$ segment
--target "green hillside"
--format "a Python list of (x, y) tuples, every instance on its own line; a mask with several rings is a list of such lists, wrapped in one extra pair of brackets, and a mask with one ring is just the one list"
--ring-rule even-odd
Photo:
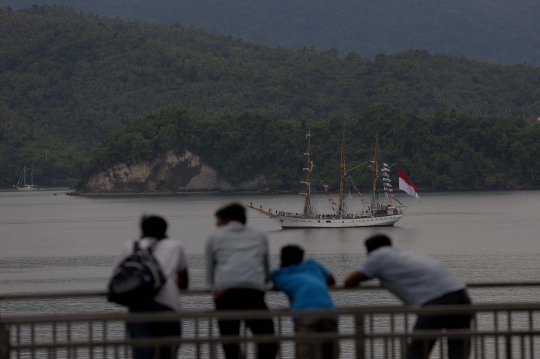
[(34, 169), (36, 180), (42, 183), (76, 177), (91, 149), (105, 138), (138, 118), (166, 108), (178, 107), (195, 108), (205, 116), (213, 117), (225, 112), (236, 113), (248, 110), (273, 120), (304, 119), (327, 119), (338, 113), (351, 115), (365, 111), (371, 104), (382, 102), (421, 116), (427, 116), (442, 108), (487, 115), (506, 115), (536, 120), (540, 115), (540, 69), (529, 65), (504, 66), (440, 54), (431, 55), (424, 51), (409, 51), (393, 55), (379, 54), (374, 61), (363, 60), (354, 52), (341, 59), (333, 49), (320, 53), (311, 49), (293, 50), (274, 49), (181, 26), (163, 26), (141, 21), (128, 22), (79, 13), (63, 7), (47, 6), (21, 12), (0, 11), (0, 184), (14, 184), (23, 165)]
[[(233, 184), (264, 174), (268, 181), (268, 187), (274, 189), (294, 189), (300, 186), (305, 148), (305, 135), (310, 128), (312, 135), (312, 151), (314, 164), (313, 185), (328, 184), (333, 188), (338, 187), (339, 159), (342, 130), (346, 130), (346, 149), (345, 156), (348, 167), (372, 159), (375, 136), (379, 135), (379, 160), (390, 163), (398, 161), (408, 172), (416, 184), (424, 188), (442, 189), (453, 188), (489, 188), (514, 187), (520, 185), (540, 185), (540, 124), (530, 125), (520, 119), (474, 115), (442, 110), (423, 118), (382, 104), (370, 107), (363, 115), (349, 116), (335, 116), (326, 120), (313, 121), (283, 120), (275, 121), (252, 113), (230, 114), (208, 117), (191, 110), (182, 109), (168, 110), (139, 120), (110, 137), (94, 149), (85, 170), (87, 176), (118, 163), (134, 164), (146, 160), (150, 161), (167, 150), (174, 149), (181, 153), (186, 149), (195, 153)], [(370, 182), (370, 171), (365, 168), (353, 172), (347, 183), (367, 187)]]
[(410, 49), (424, 49), (430, 52), (450, 53), (487, 61), (509, 64), (528, 62), (540, 65), (540, 40), (537, 35), (540, 31), (540, 3), (528, 0), (457, 0), (444, 2), (427, 0), (384, 0), (380, 1), (360, 0), (296, 0), (278, 1), (256, 0), (247, 1), (239, 0), (150, 0), (0, 0), (0, 6), (17, 9), (28, 8), (35, 4), (54, 3), (73, 6), (78, 10), (89, 11), (99, 15), (116, 16), (126, 19), (140, 19), (163, 24), (190, 24), (218, 34), (232, 35), (256, 43), (295, 49), (314, 46), (320, 51), (335, 47), (344, 55), (350, 51), (357, 51), (364, 57), (371, 58), (383, 51), (394, 53)]

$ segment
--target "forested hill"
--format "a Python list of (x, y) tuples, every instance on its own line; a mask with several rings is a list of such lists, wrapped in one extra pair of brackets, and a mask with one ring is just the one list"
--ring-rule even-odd
[(139, 21), (128, 22), (83, 14), (59, 6), (46, 6), (20, 12), (0, 11), (0, 184), (13, 184), (23, 165), (34, 168), (36, 179), (42, 182), (74, 176), (91, 149), (107, 136), (140, 117), (164, 108), (180, 106), (196, 109), (206, 116), (248, 110), (273, 120), (300, 119), (325, 119), (334, 113), (360, 113), (373, 103), (384, 102), (424, 117), (439, 108), (491, 115), (502, 114), (536, 120), (540, 115), (540, 69), (529, 65), (504, 66), (445, 55), (431, 55), (424, 51), (409, 51), (390, 56), (379, 54), (374, 61), (362, 60), (355, 52), (342, 59), (332, 50), (319, 53), (310, 49), (297, 50), (273, 49), (181, 26), (165, 26)]
[(313, 45), (320, 51), (335, 47), (344, 55), (353, 49), (369, 59), (383, 51), (393, 53), (410, 49), (424, 49), (430, 52), (442, 52), (506, 64), (529, 62), (540, 64), (540, 7), (540, 2), (527, 0), (463, 0), (443, 1), (421, 0), (281, 0), (277, 1), (259, 0), (152, 0), (0, 0), (0, 6), (17, 9), (28, 8), (35, 4), (54, 3), (72, 6), (79, 10), (90, 11), (99, 15), (117, 16), (127, 19), (137, 18), (158, 23), (193, 25), (216, 33), (230, 35), (270, 46), (279, 46), (295, 49)]
[[(86, 177), (119, 164), (137, 164), (143, 161), (151, 162), (170, 149), (180, 154), (186, 149), (196, 154), (205, 162), (217, 170), (228, 181), (234, 184), (263, 174), (268, 181), (267, 187), (273, 189), (299, 189), (303, 174), (306, 132), (310, 129), (312, 136), (312, 157), (315, 165), (312, 175), (313, 186), (320, 189), (324, 183), (334, 189), (338, 188), (339, 161), (342, 133), (345, 128), (345, 158), (348, 168), (372, 159), (376, 133), (379, 138), (379, 160), (390, 163), (398, 161), (418, 186), (431, 189), (515, 187), (540, 184), (540, 123), (530, 124), (521, 119), (475, 115), (443, 110), (422, 118), (405, 111), (400, 111), (388, 105), (381, 104), (372, 106), (361, 115), (345, 116), (333, 116), (329, 119), (316, 121), (294, 120), (272, 120), (252, 113), (232, 114), (208, 117), (191, 110), (181, 109), (167, 110), (138, 120), (112, 136), (94, 149), (85, 170)], [(350, 173), (345, 180), (348, 186), (354, 184), (367, 189), (371, 184), (369, 168), (364, 167)]]

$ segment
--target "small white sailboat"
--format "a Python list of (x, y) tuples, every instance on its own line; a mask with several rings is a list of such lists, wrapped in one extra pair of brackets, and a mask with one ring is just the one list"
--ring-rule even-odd
[(26, 168), (25, 165), (17, 183), (14, 187), (18, 189), (18, 190), (27, 191), (34, 191), (39, 189), (37, 185), (34, 185), (33, 180), (33, 171), (30, 171), (30, 184), (27, 183), (26, 178)]
[[(313, 164), (311, 158), (311, 133), (306, 134), (307, 142), (306, 165), (303, 169), (307, 178), (301, 183), (305, 184), (305, 191), (299, 194), (305, 196), (304, 201), (303, 213), (293, 213), (282, 211), (265, 210), (262, 206), (254, 207), (251, 203), (245, 206), (262, 214), (275, 222), (284, 229), (297, 228), (346, 228), (363, 227), (392, 226), (401, 219), (405, 212), (406, 207), (394, 196), (389, 174), (391, 166), (384, 163), (380, 166), (377, 161), (378, 136), (376, 141), (373, 161), (367, 161), (349, 169), (345, 168), (344, 150), (345, 142), (345, 134), (343, 133), (341, 150), (339, 204), (329, 197), (328, 186), (322, 186), (335, 213), (325, 214), (318, 214), (311, 202), (312, 190), (310, 180), (310, 176), (313, 169)], [(366, 210), (352, 212), (345, 205), (344, 198), (344, 180), (349, 172), (368, 164), (373, 175), (371, 187), (371, 199), (369, 203), (354, 186)], [(377, 180), (382, 179), (385, 198), (384, 202), (379, 202), (376, 193)]]

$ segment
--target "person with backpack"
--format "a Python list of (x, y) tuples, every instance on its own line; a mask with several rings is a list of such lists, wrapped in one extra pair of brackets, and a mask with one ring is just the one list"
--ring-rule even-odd
[[(270, 271), (268, 241), (267, 237), (264, 233), (246, 226), (245, 208), (239, 204), (232, 204), (219, 209), (215, 214), (217, 218), (217, 229), (209, 238), (206, 245), (206, 259), (207, 281), (213, 292), (216, 310), (268, 310), (264, 297), (270, 277)], [(245, 325), (251, 330), (254, 335), (274, 335), (274, 327), (272, 319), (245, 320)], [(241, 313), (238, 319), (217, 321), (222, 336), (238, 336), (240, 331)], [(277, 353), (277, 343), (272, 342), (257, 344), (257, 358), (262, 359), (274, 359)], [(243, 358), (239, 344), (222, 344), (227, 359), (236, 359)]]
[[(115, 269), (110, 280), (108, 297), (109, 301), (124, 305), (129, 308), (130, 313), (168, 312), (172, 313), (180, 311), (180, 289), (186, 289), (189, 283), (188, 274), (188, 268), (185, 251), (180, 241), (168, 239), (166, 235), (167, 223), (163, 218), (156, 216), (142, 217), (141, 223), (142, 235), (140, 240), (130, 241), (125, 244), (114, 265)], [(177, 320), (168, 322), (128, 322), (126, 325), (128, 333), (132, 339), (137, 338), (181, 337), (181, 324)], [(133, 347), (133, 359), (170, 358), (175, 358), (179, 346), (160, 346), (156, 352), (156, 346), (146, 347)]]
[[(335, 280), (331, 273), (323, 266), (313, 259), (304, 260), (304, 250), (296, 245), (289, 245), (282, 248), (280, 269), (274, 270), (271, 275), (271, 279), (274, 284), (274, 290), (285, 292), (291, 303), (291, 310), (298, 311), (334, 310), (335, 306), (330, 295), (328, 287), (335, 285)], [(303, 359), (319, 358), (324, 359), (337, 359), (339, 355), (339, 344), (332, 340), (326, 340), (301, 341), (296, 342), (296, 359)], [(306, 334), (312, 333), (338, 333), (338, 323), (335, 315), (322, 316), (294, 318), (295, 333)]]

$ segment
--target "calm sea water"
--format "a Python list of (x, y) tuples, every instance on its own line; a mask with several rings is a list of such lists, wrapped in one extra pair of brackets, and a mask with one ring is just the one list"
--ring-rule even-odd
[[(124, 241), (139, 237), (138, 219), (144, 214), (158, 214), (168, 218), (170, 237), (180, 239), (189, 253), (190, 277), (193, 288), (205, 288), (203, 252), (206, 238), (214, 229), (213, 213), (221, 205), (235, 200), (293, 212), (301, 211), (301, 197), (297, 195), (200, 194), (165, 196), (131, 196), (75, 197), (66, 196), (64, 191), (50, 190), (30, 193), (0, 192), (0, 293), (43, 292), (90, 290), (103, 290), (111, 270), (111, 263)], [(391, 228), (281, 230), (277, 225), (255, 213), (250, 213), (249, 224), (268, 233), (273, 263), (277, 265), (277, 256), (282, 245), (295, 243), (304, 247), (308, 255), (322, 262), (334, 273), (340, 284), (345, 275), (359, 266), (365, 258), (363, 240), (378, 231), (390, 235), (398, 247), (435, 256), (454, 270), (466, 281), (516, 281), (539, 280), (540, 276), (540, 191), (535, 191), (426, 193), (420, 202), (408, 197), (400, 197), (408, 207), (405, 217)], [(105, 311), (117, 309), (101, 300), (82, 300), (4, 303), (1, 308), (3, 313), (12, 314), (55, 312)], [(473, 299), (477, 302), (510, 301), (537, 301), (540, 291), (534, 289), (473, 290)], [(380, 292), (335, 294), (337, 305), (371, 305), (397, 303), (390, 295)], [(184, 297), (183, 304), (186, 309), (212, 308), (210, 298)], [(272, 307), (283, 307), (288, 304), (281, 294), (270, 294), (268, 300)], [(321, 199), (320, 207), (324, 207), (325, 199)]]

